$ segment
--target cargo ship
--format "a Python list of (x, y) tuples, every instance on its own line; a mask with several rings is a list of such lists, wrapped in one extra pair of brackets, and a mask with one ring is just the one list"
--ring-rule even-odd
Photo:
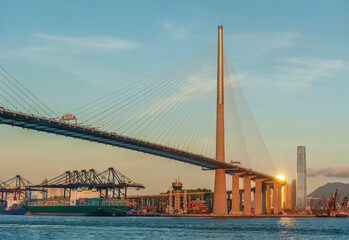
[(80, 199), (76, 200), (75, 204), (71, 204), (71, 201), (68, 199), (49, 199), (27, 200), (24, 206), (28, 211), (27, 215), (59, 215), (68, 216), (72, 215), (79, 216), (119, 216), (126, 215), (129, 209), (128, 202), (122, 199), (113, 199), (93, 198), (88, 199)]
[(72, 191), (70, 198), (60, 198), (58, 197), (47, 199), (26, 200), (23, 205), (28, 211), (27, 215), (51, 215), (74, 216), (119, 216), (126, 215), (130, 208), (128, 201), (123, 199), (111, 198), (100, 198), (96, 196), (100, 194), (98, 192), (89, 190), (82, 189), (79, 189)]
[(0, 215), (23, 215), (27, 213), (27, 210), (23, 207), (21, 203), (15, 203), (10, 206), (7, 206), (7, 201), (5, 200), (0, 200)]

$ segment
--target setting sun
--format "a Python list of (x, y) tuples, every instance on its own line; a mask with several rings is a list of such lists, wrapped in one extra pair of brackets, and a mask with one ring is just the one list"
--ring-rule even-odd
[(284, 174), (280, 174), (275, 177), (281, 180), (285, 180), (285, 175)]

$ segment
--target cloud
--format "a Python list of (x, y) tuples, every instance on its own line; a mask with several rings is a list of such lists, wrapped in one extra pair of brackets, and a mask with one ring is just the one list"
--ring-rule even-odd
[[(245, 76), (243, 83), (251, 84), (261, 86), (261, 85), (278, 87), (280, 89), (291, 91), (305, 89), (310, 87), (317, 82), (334, 77), (338, 72), (348, 68), (348, 64), (340, 59), (335, 59), (308, 57), (287, 57), (289, 58), (276, 59), (274, 64), (269, 61), (265, 67), (268, 71), (268, 76), (266, 73), (263, 77), (257, 76), (252, 76), (249, 74), (244, 74)], [(301, 41), (301, 34), (296, 31), (282, 31), (284, 32), (262, 33), (243, 33), (230, 35), (226, 36), (229, 43), (234, 43), (234, 45), (240, 45), (246, 47), (243, 50), (243, 57), (238, 60), (250, 61), (262, 54), (264, 58), (265, 53), (285, 48), (294, 48)]]
[[(100, 65), (97, 59), (95, 61), (96, 52), (103, 54), (112, 53), (129, 50), (139, 47), (137, 43), (130, 41), (107, 36), (74, 37), (70, 36), (52, 35), (44, 33), (34, 34), (36, 44), (31, 46), (27, 46), (6, 51), (1, 53), (0, 59), (13, 59), (53, 67), (87, 82), (99, 85), (110, 83), (111, 79), (114, 79), (121, 75), (118, 72), (109, 70)], [(91, 55), (91, 57), (87, 59), (86, 55)], [(94, 60), (97, 64), (90, 64)], [(82, 53), (84, 57), (80, 57)]]
[[(244, 33), (229, 35), (225, 35), (226, 42), (234, 43), (234, 45), (243, 46), (247, 46), (247, 52), (250, 52), (246, 56), (246, 60), (250, 61), (251, 59), (256, 57), (264, 53), (282, 48), (289, 47), (295, 44), (295, 41), (300, 38), (300, 34), (295, 31), (282, 31), (284, 32), (264, 33)], [(246, 54), (245, 50), (244, 54)]]
[(282, 61), (285, 64), (274, 67), (275, 70), (277, 71), (273, 81), (275, 85), (281, 88), (305, 88), (310, 87), (313, 83), (321, 80), (321, 79), (330, 77), (335, 74), (336, 71), (344, 68), (345, 64), (343, 61), (330, 59), (308, 58), (287, 58)]
[(314, 58), (305, 57), (307, 58), (287, 58), (279, 60), (277, 62), (268, 72), (264, 77), (256, 76), (246, 73), (242, 74), (243, 78), (242, 82), (244, 85), (248, 85), (260, 87), (261, 86), (276, 87), (279, 89), (292, 92), (307, 89), (311, 87), (315, 84), (324, 80), (328, 81), (330, 79), (335, 77), (338, 72), (348, 70), (348, 64), (341, 60)]
[(181, 40), (187, 37), (191, 32), (191, 30), (189, 26), (177, 26), (176, 24), (168, 22), (166, 22), (162, 24), (165, 31), (172, 39), (173, 40)]
[(318, 169), (308, 168), (307, 171), (307, 175), (308, 177), (323, 176), (330, 177), (345, 178), (349, 178), (349, 166), (341, 166), (343, 167), (331, 168), (326, 168)]
[(300, 36), (301, 35), (297, 32), (293, 31), (290, 31), (286, 32), (281, 32), (276, 35), (271, 43), (271, 48), (277, 48), (289, 46), (293, 44), (294, 40), (298, 39)]
[(103, 50), (112, 50), (116, 51), (123, 50), (127, 50), (135, 48), (139, 45), (129, 40), (118, 39), (112, 37), (104, 36), (82, 37), (60, 36), (56, 35), (52, 35), (41, 33), (35, 35), (40, 38), (51, 42), (57, 44), (64, 44), (68, 46), (78, 47), (79, 48), (83, 47), (92, 49)]
[(280, 32), (276, 34), (266, 38), (264, 45), (265, 46), (258, 51), (257, 51), (255, 55), (262, 54), (262, 53), (278, 49), (291, 46), (295, 40), (299, 38), (299, 33), (297, 32)]

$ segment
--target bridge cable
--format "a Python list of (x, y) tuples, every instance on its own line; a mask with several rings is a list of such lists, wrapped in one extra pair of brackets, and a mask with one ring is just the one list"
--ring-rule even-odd
[[(93, 101), (80, 107), (74, 109), (69, 112), (75, 112), (75, 111), (89, 106), (100, 101), (102, 101), (102, 102), (98, 104), (98, 105), (104, 102), (101, 100), (108, 101), (104, 99), (110, 97), (112, 97), (111, 96), (121, 92), (122, 93), (127, 92), (125, 91), (129, 89), (133, 92), (134, 88), (139, 86), (142, 84), (149, 84), (148, 80), (153, 80), (153, 77), (160, 74), (165, 71), (166, 71), (179, 63), (184, 61), (185, 60), (190, 58), (190, 56), (188, 56), (183, 59), (176, 62), (170, 65), (163, 68), (156, 72), (129, 85), (125, 88), (120, 89), (109, 94), (103, 97)], [(89, 109), (84, 110), (85, 111)]]
[[(192, 94), (192, 96), (184, 100), (187, 100), (185, 101), (180, 102), (182, 103), (181, 105), (185, 104), (189, 102), (189, 103), (195, 100), (203, 95), (200, 91), (196, 91), (196, 93)], [(167, 127), (165, 127), (161, 134), (160, 134), (156, 140), (157, 141), (159, 141), (166, 130), (170, 129), (170, 131), (168, 131), (168, 134), (172, 133), (171, 132), (171, 128)], [(170, 121), (163, 121), (163, 123), (162, 125), (166, 124), (169, 125)], [(182, 121), (180, 121), (176, 120), (175, 123), (179, 123), (184, 121), (182, 118)], [(172, 107), (168, 113), (172, 112), (172, 111), (174, 108), (174, 106), (172, 106)], [(189, 110), (191, 109), (188, 109), (188, 112), (194, 112)], [(188, 114), (183, 114), (184, 116), (188, 116)], [(172, 126), (172, 129), (175, 129), (175, 126)], [(200, 77), (198, 77), (198, 80), (200, 80)], [(199, 81), (195, 81), (196, 84)], [(160, 126), (159, 128), (160, 130), (162, 126)], [(176, 107), (181, 107), (179, 106), (178, 106)], [(169, 116), (171, 116), (170, 113)], [(173, 139), (175, 139), (174, 137)]]
[[(0, 67), (0, 68), (14, 80), (24, 89), (33, 97), (40, 103), (45, 107), (52, 113), (56, 116), (59, 116), (51, 109), (37, 97), (31, 92), (19, 81), (12, 75), (1, 66)], [(29, 99), (37, 105), (34, 101), (25, 94)], [(51, 115), (49, 114), (48, 114), (49, 116)], [(24, 94), (22, 91), (21, 92)], [(47, 113), (46, 110), (45, 112)]]
[[(155, 93), (156, 93), (161, 90), (164, 90), (160, 93), (162, 94), (157, 94), (156, 97), (159, 98), (163, 95), (165, 94), (165, 89), (170, 89), (175, 86), (169, 84), (172, 83), (173, 81), (171, 82), (171, 81), (167, 84), (166, 84), (160, 88), (155, 91)], [(139, 100), (141, 101), (139, 102), (144, 103), (144, 101), (146, 101), (145, 97), (143, 97), (143, 98)], [(128, 110), (132, 110), (133, 107), (128, 107), (130, 108), (127, 108), (125, 112), (130, 111)], [(148, 104), (152, 102), (150, 101), (154, 100), (154, 98), (151, 100), (148, 100)], [(122, 113), (120, 114), (118, 115), (120, 116), (126, 116)], [(114, 122), (118, 119), (114, 119), (113, 122)], [(135, 103), (136, 108), (137, 107), (137, 103)], [(144, 104), (143, 103), (142, 108), (144, 108)], [(151, 89), (155, 89), (156, 85), (154, 88)], [(166, 82), (165, 80), (164, 82)], [(154, 92), (153, 93), (154, 95)]]
[[(175, 102), (173, 101), (177, 99), (172, 99), (172, 101), (170, 102), (166, 102), (166, 101), (159, 107), (158, 108), (158, 112), (161, 109), (167, 109), (172, 106), (172, 110), (173, 108), (173, 106), (174, 104), (171, 104)], [(196, 83), (198, 81), (194, 82), (193, 82), (189, 85), (187, 84), (191, 82), (187, 81), (185, 85), (178, 87), (180, 89), (184, 87), (185, 86), (187, 87), (192, 85)], [(147, 115), (149, 112), (148, 110)], [(161, 112), (163, 113), (166, 111)], [(155, 113), (157, 113), (156, 111)], [(153, 114), (152, 116), (154, 116)]]

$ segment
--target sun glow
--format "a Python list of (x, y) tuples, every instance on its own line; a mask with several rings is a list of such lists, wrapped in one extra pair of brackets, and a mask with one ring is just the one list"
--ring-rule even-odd
[(284, 174), (280, 174), (275, 177), (281, 180), (285, 180), (285, 175)]

